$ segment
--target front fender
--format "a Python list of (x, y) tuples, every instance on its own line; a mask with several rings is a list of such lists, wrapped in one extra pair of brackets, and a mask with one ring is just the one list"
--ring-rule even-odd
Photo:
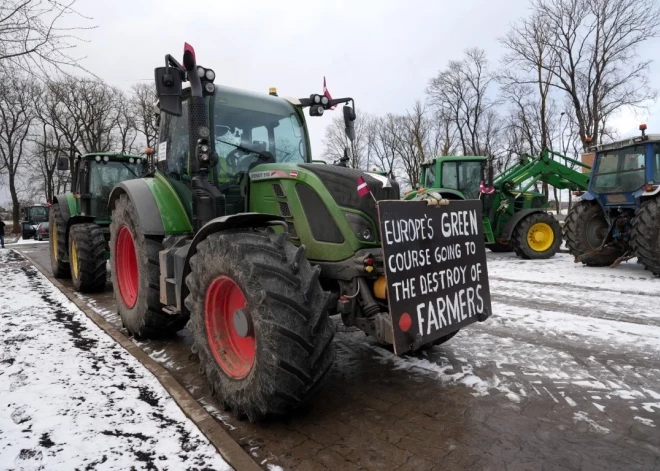
[(190, 272), (190, 259), (196, 252), (196, 248), (198, 244), (212, 234), (228, 230), (258, 227), (265, 227), (274, 225), (280, 222), (286, 227), (286, 223), (284, 217), (277, 215), (261, 213), (242, 213), (233, 215), (219, 217), (210, 221), (202, 227), (194, 237), (188, 249), (183, 268), (182, 277), (180, 281), (181, 291), (180, 297), (182, 314), (189, 315), (189, 311), (185, 305), (185, 300), (188, 293), (188, 289), (185, 281), (187, 276)]
[(122, 182), (116, 185), (111, 192), (108, 203), (109, 212), (111, 215), (119, 197), (123, 194), (127, 195), (136, 210), (141, 231), (146, 235), (185, 234), (192, 232), (192, 228), (184, 207), (175, 191), (164, 177), (135, 179)]
[(520, 221), (526, 217), (531, 214), (536, 213), (547, 212), (543, 209), (537, 208), (533, 208), (531, 209), (525, 209), (518, 212), (513, 215), (507, 222), (504, 227), (502, 231), (497, 238), (498, 239), (509, 241), (514, 230), (517, 225)]

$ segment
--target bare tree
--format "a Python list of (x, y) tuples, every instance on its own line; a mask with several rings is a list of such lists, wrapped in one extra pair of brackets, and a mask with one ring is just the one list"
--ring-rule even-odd
[(55, 71), (63, 72), (68, 67), (83, 68), (80, 64), (81, 57), (75, 57), (70, 54), (81, 40), (76, 34), (95, 27), (71, 26), (71, 19), (75, 23), (86, 22), (91, 19), (79, 13), (74, 7), (76, 0), (61, 2), (50, 0), (3, 0), (0, 4), (0, 63), (6, 68), (28, 72), (33, 76), (38, 74), (44, 77)]
[(152, 147), (156, 146), (157, 142), (158, 129), (157, 125), (155, 104), (157, 100), (156, 90), (154, 85), (141, 83), (132, 86), (130, 100), (131, 111), (135, 118), (135, 126), (138, 133), (143, 136), (147, 147)]
[(459, 61), (450, 61), (446, 69), (440, 71), (437, 77), (430, 80), (427, 90), (431, 103), (441, 110), (443, 115), (451, 119), (456, 129), (463, 155), (479, 155), (485, 152), (484, 135), (485, 116), (496, 103), (489, 96), (489, 87), (494, 79), (488, 69), (488, 62), (484, 51), (476, 48), (467, 50), (463, 59)]
[(12, 218), (15, 232), (20, 232), (19, 223), (20, 210), (17, 178), (28, 143), (29, 136), (36, 114), (32, 105), (32, 97), (38, 93), (37, 87), (31, 79), (12, 74), (10, 80), (7, 74), (1, 74), (0, 79), (0, 160), (7, 174), (10, 194), (13, 206)]
[(343, 115), (339, 114), (333, 117), (329, 125), (326, 126), (324, 140), (323, 138), (324, 150), (323, 157), (329, 161), (336, 161), (343, 157), (345, 149), (348, 148), (350, 157), (349, 166), (352, 168), (367, 168), (370, 164), (370, 124), (373, 118), (370, 114), (356, 111), (355, 130), (355, 138), (354, 145), (351, 145), (345, 134), (345, 127)]
[(394, 177), (399, 165), (399, 150), (401, 146), (400, 142), (402, 138), (403, 126), (403, 117), (392, 114), (388, 114), (386, 116), (375, 118), (371, 123), (369, 131), (370, 166), (375, 165), (387, 173), (389, 177)]
[[(537, 27), (553, 33), (549, 35), (540, 32), (534, 37), (544, 42), (544, 53), (553, 60), (544, 61), (540, 68), (543, 74), (549, 74), (551, 86), (567, 94), (570, 99), (583, 148), (587, 148), (589, 140), (600, 141), (608, 119), (623, 108), (644, 109), (656, 96), (656, 92), (649, 88), (647, 73), (650, 60), (639, 60), (637, 50), (639, 45), (650, 38), (658, 36), (660, 23), (660, 4), (654, 0), (534, 0), (532, 20), (526, 21), (532, 31), (522, 31), (532, 35)], [(537, 67), (537, 55), (521, 55), (518, 63), (527, 62), (530, 67)]]

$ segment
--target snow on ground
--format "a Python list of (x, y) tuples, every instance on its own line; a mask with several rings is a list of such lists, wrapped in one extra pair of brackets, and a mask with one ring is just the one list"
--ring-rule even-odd
[(38, 241), (34, 239), (30, 238), (31, 239), (24, 239), (20, 237), (14, 242), (10, 242), (12, 243), (6, 242), (5, 246), (6, 245), (17, 245), (15, 246), (22, 245), (43, 244), (48, 244), (49, 242), (48, 240), (42, 241)]
[(1, 251), (0, 256), (2, 287), (0, 294), (0, 329), (2, 333), (0, 356), (0, 396), (4, 402), (0, 412), (0, 468), (7, 469), (71, 470), (76, 469), (225, 470), (230, 468), (194, 424), (190, 422), (156, 379), (134, 358), (112, 340), (33, 267), (14, 251)]
[(503, 395), (515, 409), (523, 401), (552, 401), (561, 410), (566, 407), (573, 409), (572, 421), (583, 423), (596, 434), (609, 434), (612, 428), (613, 412), (650, 429), (660, 422), (660, 315), (656, 302), (660, 294), (660, 281), (633, 260), (614, 269), (586, 267), (575, 263), (569, 254), (558, 254), (550, 260), (522, 260), (511, 254), (488, 253), (488, 268), (493, 314), (488, 321), (467, 327), (445, 345), (412, 355), (397, 356), (360, 332), (341, 334), (355, 340), (351, 348), (368, 348), (374, 352), (374, 359), (389, 364), (396, 370), (414, 371), (434, 378), (444, 385), (461, 385), (470, 389), (475, 396)]

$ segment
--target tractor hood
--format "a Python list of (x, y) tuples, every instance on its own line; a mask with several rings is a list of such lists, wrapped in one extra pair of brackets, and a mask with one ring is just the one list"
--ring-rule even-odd
[[(315, 174), (322, 182), (335, 201), (338, 206), (359, 211), (367, 215), (377, 224), (378, 216), (375, 200), (400, 200), (400, 189), (397, 182), (380, 175), (361, 170), (331, 165), (309, 164), (299, 164), (298, 166)], [(365, 180), (374, 198), (369, 195), (360, 197), (357, 189), (359, 176)]]

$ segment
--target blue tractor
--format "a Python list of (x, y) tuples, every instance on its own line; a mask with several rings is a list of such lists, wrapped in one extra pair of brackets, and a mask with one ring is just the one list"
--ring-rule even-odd
[(646, 135), (646, 125), (640, 125), (641, 136), (589, 148), (595, 155), (587, 190), (579, 202), (573, 205), (567, 216), (564, 227), (564, 235), (569, 251), (575, 258), (575, 262), (581, 262), (588, 266), (608, 266), (615, 267), (623, 261), (636, 257), (641, 264), (655, 275), (660, 275), (660, 135)]

